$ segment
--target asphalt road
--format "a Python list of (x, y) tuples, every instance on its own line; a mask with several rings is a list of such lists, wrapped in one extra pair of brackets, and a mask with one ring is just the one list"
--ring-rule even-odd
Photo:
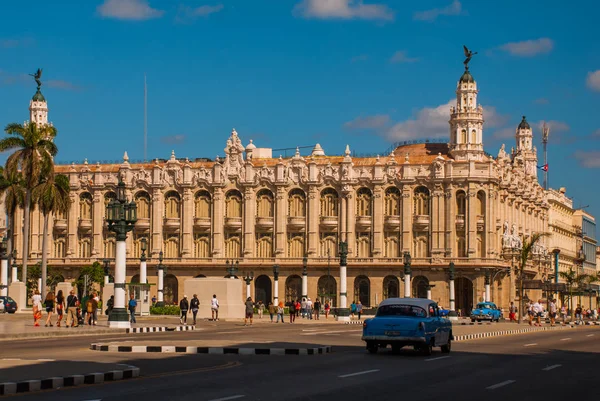
[[(327, 331), (340, 331), (326, 335), (307, 335), (312, 329), (300, 326), (284, 325), (275, 334), (279, 341), (319, 341), (331, 345), (341, 344), (333, 354), (310, 356), (267, 356), (140, 354), (117, 354), (86, 351), (89, 339), (62, 338), (45, 340), (34, 347), (27, 341), (14, 342), (9, 349), (2, 349), (2, 358), (7, 352), (23, 356), (62, 353), (64, 359), (90, 358), (99, 361), (122, 361), (142, 368), (142, 377), (133, 380), (34, 393), (3, 398), (7, 400), (73, 401), (96, 400), (108, 401), (143, 400), (156, 401), (179, 400), (222, 401), (235, 400), (321, 400), (332, 398), (342, 400), (394, 400), (406, 398), (413, 400), (468, 399), (505, 400), (509, 397), (515, 400), (557, 400), (567, 397), (584, 401), (598, 399), (597, 372), (600, 350), (600, 329), (592, 327), (485, 339), (453, 344), (453, 352), (448, 355), (435, 351), (431, 357), (419, 356), (408, 348), (395, 355), (388, 349), (373, 355), (367, 353), (356, 335), (360, 326)], [(268, 337), (269, 327), (246, 328), (235, 326), (226, 330), (222, 328), (208, 329), (214, 337), (241, 336), (235, 331), (248, 330), (241, 338)], [(104, 336), (104, 341), (122, 341), (123, 337), (131, 340), (132, 336)], [(147, 334), (146, 339), (164, 338), (165, 334)], [(180, 338), (194, 335), (182, 334)], [(228, 331), (233, 333), (216, 335)]]

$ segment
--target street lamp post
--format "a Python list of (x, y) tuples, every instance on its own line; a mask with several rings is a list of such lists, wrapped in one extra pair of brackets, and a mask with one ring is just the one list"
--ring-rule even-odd
[(137, 220), (137, 207), (134, 201), (128, 203), (125, 193), (125, 184), (120, 177), (117, 187), (117, 195), (115, 199), (111, 200), (107, 207), (107, 214), (108, 230), (116, 234), (115, 280), (115, 286), (114, 308), (109, 317), (109, 327), (114, 328), (130, 328), (129, 316), (125, 307), (125, 292), (126, 286), (125, 282), (126, 274), (126, 243), (127, 233), (132, 231)]
[(490, 302), (491, 295), (490, 292), (490, 288), (491, 278), (490, 269), (486, 267), (485, 272), (484, 280), (485, 286), (485, 297), (484, 301), (486, 302)]
[(159, 251), (159, 262), (157, 266), (157, 298), (156, 307), (160, 307), (164, 306), (164, 275), (165, 267), (162, 262), (163, 262), (163, 251)]
[(232, 259), (230, 262), (228, 258), (225, 263), (226, 265), (226, 270), (228, 273), (228, 277), (231, 279), (235, 279), (236, 274), (239, 270), (239, 261), (236, 260), (235, 263)]
[[(146, 285), (147, 283), (147, 265), (146, 248), (147, 250), (146, 243), (146, 239), (142, 237), (141, 242), (140, 269), (140, 284), (142, 284), (140, 295), (142, 305), (148, 302), (148, 290)], [(142, 309), (141, 307), (139, 312), (144, 313)]]
[(454, 283), (455, 275), (455, 266), (453, 262), (450, 262), (449, 267), (449, 304), (450, 302), (449, 309), (451, 311), (455, 311), (455, 287)]
[(403, 256), (404, 266), (404, 297), (406, 298), (410, 298), (411, 296), (411, 256), (409, 252), (404, 252)]
[(109, 285), (109, 266), (110, 260), (105, 258), (104, 260), (103, 258), (104, 270), (104, 285), (105, 287), (108, 283)]
[(17, 252), (15, 248), (12, 253), (12, 264), (11, 279), (11, 283), (14, 282), (19, 282), (17, 274), (18, 270), (18, 266), (16, 262), (17, 254)]
[(5, 236), (0, 243), (0, 296), (8, 296), (8, 262), (7, 243), (7, 239)]
[(347, 307), (347, 265), (348, 243), (345, 241), (341, 241), (339, 244), (340, 268), (340, 307), (338, 308), (337, 319), (339, 321), (350, 321), (350, 311)]
[(254, 278), (254, 272), (249, 272), (251, 273), (246, 273), (244, 279), (246, 283), (246, 298), (252, 297), (251, 296), (251, 283)]
[(278, 264), (274, 264), (276, 265), (273, 265), (274, 288), (274, 296), (273, 296), (275, 306), (279, 304), (278, 292), (279, 293), (278, 287), (279, 271), (280, 267)]
[(302, 260), (303, 264), (302, 277), (302, 298), (305, 299), (308, 297), (307, 292), (308, 292), (307, 287), (308, 287), (307, 278), (307, 269), (308, 259), (306, 255), (305, 255)]

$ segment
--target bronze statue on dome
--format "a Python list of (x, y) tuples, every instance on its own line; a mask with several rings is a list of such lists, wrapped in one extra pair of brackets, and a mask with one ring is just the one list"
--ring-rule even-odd
[(473, 56), (479, 53), (475, 52), (474, 52), (470, 50), (464, 45), (463, 44), (464, 52), (466, 59), (464, 60), (465, 70), (467, 70), (469, 69), (468, 64)]
[(41, 68), (38, 68), (35, 74), (28, 74), (33, 77), (34, 77), (35, 80), (37, 85), (37, 90), (39, 91), (42, 84), (41, 82), (42, 70)]

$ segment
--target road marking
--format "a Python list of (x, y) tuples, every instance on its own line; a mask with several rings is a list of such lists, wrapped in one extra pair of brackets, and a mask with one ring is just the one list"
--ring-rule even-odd
[(245, 397), (245, 395), (233, 395), (235, 396), (231, 396), (215, 399), (209, 401), (224, 401), (237, 399)]
[(48, 362), (53, 362), (56, 360), (52, 359), (37, 359), (37, 361)]
[(241, 331), (225, 331), (223, 332), (217, 332), (213, 334), (234, 334), (241, 333)]
[(571, 338), (564, 338), (559, 341), (564, 341), (571, 340)]
[(588, 334), (587, 337), (591, 337), (595, 335), (593, 334)]
[(358, 332), (362, 332), (362, 328), (361, 330), (348, 330), (328, 331), (322, 332), (304, 333), (300, 335), (307, 336), (317, 335), (324, 334), (343, 333)]
[(491, 390), (499, 388), (515, 382), (515, 380), (506, 380), (506, 381), (499, 383), (496, 384), (488, 387), (485, 389)]
[(552, 365), (542, 369), (544, 371), (549, 371), (562, 366), (561, 364), (554, 364), (556, 365)]
[(4, 358), (1, 360), (6, 361), (18, 361), (22, 359), (20, 358)]
[(445, 359), (450, 358), (450, 356), (443, 356), (441, 357), (432, 358), (428, 359), (425, 359), (425, 361), (433, 361)]
[(344, 375), (337, 376), (340, 378), (345, 378), (350, 377), (367, 374), (377, 372), (380, 370), (378, 369), (373, 369), (375, 370), (370, 370), (353, 373)]
[(524, 347), (536, 346), (538, 344), (536, 343), (532, 343), (528, 344), (525, 344)]

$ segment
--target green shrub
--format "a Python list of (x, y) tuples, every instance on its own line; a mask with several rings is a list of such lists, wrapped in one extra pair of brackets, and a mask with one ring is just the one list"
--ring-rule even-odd
[(153, 315), (180, 315), (180, 309), (179, 307), (175, 305), (155, 306), (154, 305), (150, 307), (150, 314)]

